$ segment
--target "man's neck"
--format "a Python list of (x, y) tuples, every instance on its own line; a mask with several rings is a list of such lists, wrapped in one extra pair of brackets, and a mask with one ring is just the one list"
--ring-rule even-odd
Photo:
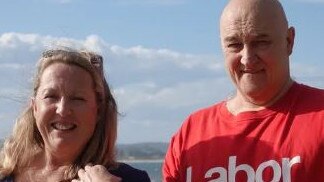
[(232, 99), (228, 100), (226, 105), (228, 110), (234, 115), (236, 115), (243, 112), (252, 111), (259, 111), (264, 109), (274, 104), (275, 103), (284, 96), (292, 85), (293, 84), (293, 80), (289, 78), (289, 79), (278, 92), (268, 99), (264, 99), (264, 100), (251, 97), (245, 96), (238, 91), (237, 92), (237, 93)]

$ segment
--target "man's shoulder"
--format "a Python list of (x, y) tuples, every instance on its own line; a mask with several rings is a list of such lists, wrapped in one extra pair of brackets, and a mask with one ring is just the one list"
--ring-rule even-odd
[(213, 105), (202, 108), (199, 109), (193, 112), (189, 115), (189, 118), (197, 118), (209, 116), (213, 115), (217, 115), (221, 108), (224, 106), (225, 102), (226, 101), (221, 101), (221, 102), (214, 104)]
[(303, 84), (297, 84), (298, 90), (298, 99), (301, 101), (309, 102), (314, 103), (312, 102), (316, 101), (316, 103), (324, 105), (324, 90), (320, 88), (318, 88), (311, 86)]
[(299, 89), (303, 91), (304, 94), (309, 95), (316, 93), (316, 96), (323, 97), (324, 97), (324, 89), (318, 88), (312, 86), (299, 83), (298, 85)]
[(318, 114), (322, 116), (324, 113), (324, 90), (322, 89), (302, 84), (296, 84), (294, 88), (293, 94), (291, 96), (292, 107), (290, 107), (294, 110), (289, 109), (292, 111), (299, 114), (303, 113), (304, 114), (309, 113), (307, 114), (312, 114), (316, 113), (318, 116)]
[(182, 124), (180, 130), (190, 130), (190, 128), (195, 127), (193, 128), (197, 129), (200, 127), (204, 128), (209, 122), (220, 116), (220, 113), (225, 103), (225, 101), (223, 101), (213, 105), (202, 108), (199, 109), (191, 113)]

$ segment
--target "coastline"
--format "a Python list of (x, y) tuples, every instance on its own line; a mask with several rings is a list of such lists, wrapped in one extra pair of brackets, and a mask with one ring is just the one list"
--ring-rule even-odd
[(117, 160), (118, 162), (129, 163), (163, 163), (164, 159), (120, 159), (122, 160)]

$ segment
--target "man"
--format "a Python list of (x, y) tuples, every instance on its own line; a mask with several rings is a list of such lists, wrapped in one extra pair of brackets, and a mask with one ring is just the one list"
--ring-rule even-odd
[(255, 182), (271, 181), (294, 182), (315, 182), (324, 181), (324, 91), (297, 83), (291, 79), (289, 69), (289, 57), (293, 50), (295, 31), (293, 27), (289, 27), (283, 8), (277, 0), (231, 0), (223, 11), (220, 22), (221, 43), (225, 58), (226, 68), (236, 88), (236, 94), (232, 98), (210, 107), (201, 110), (190, 115), (181, 128), (172, 138), (163, 167), (163, 180), (167, 182), (202, 182), (206, 181), (213, 182)]

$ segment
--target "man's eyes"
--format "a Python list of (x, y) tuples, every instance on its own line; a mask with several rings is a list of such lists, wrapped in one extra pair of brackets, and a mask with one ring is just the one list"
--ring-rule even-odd
[(238, 49), (243, 47), (243, 44), (238, 42), (233, 42), (235, 43), (229, 43), (228, 42), (227, 47), (233, 49)]
[[(251, 48), (262, 48), (271, 44), (271, 41), (267, 40), (258, 40), (256, 41), (250, 42), (250, 43), (246, 45), (249, 46)], [(244, 48), (245, 44), (240, 42), (230, 42), (232, 43), (227, 43), (226, 46), (228, 49), (235, 50), (240, 50)]]

